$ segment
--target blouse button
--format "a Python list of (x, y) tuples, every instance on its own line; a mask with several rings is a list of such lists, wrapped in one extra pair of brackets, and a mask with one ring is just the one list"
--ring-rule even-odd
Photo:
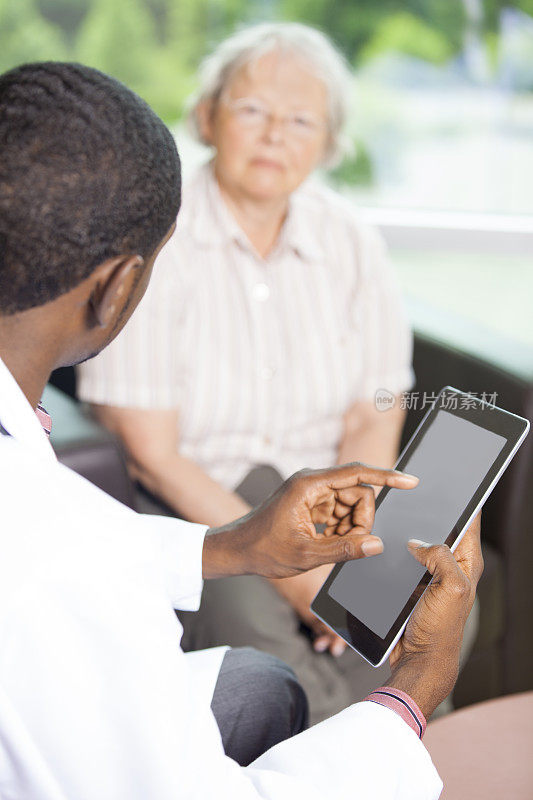
[(260, 302), (264, 302), (268, 300), (270, 296), (270, 289), (268, 285), (264, 283), (259, 283), (253, 286), (252, 292), (252, 296), (256, 301)]

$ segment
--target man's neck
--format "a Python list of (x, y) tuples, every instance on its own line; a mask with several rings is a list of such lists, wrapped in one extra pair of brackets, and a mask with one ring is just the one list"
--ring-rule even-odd
[(55, 367), (57, 359), (57, 353), (55, 348), (50, 346), (50, 340), (45, 331), (34, 326), (30, 322), (29, 316), (31, 312), (23, 312), (7, 316), (0, 316), (0, 356), (18, 384), (32, 407), (36, 407), (40, 399), (51, 372)]

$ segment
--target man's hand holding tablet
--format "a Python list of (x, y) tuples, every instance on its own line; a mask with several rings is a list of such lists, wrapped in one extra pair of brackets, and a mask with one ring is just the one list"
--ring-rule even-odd
[(473, 605), (477, 586), (483, 570), (483, 561), (480, 542), (480, 514), (470, 526), (453, 554), (447, 545), (432, 546), (412, 539), (408, 546), (413, 555), (432, 574), (433, 579), (410, 617), (403, 635), (392, 651), (389, 659), (392, 675), (388, 685), (405, 692), (414, 699), (427, 719), (452, 690), (457, 679), (460, 653), (465, 623)]

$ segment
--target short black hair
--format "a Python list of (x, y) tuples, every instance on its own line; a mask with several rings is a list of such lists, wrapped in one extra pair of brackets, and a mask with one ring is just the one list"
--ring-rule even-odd
[(94, 69), (76, 63), (48, 62), (23, 65), (0, 76), (0, 314), (10, 314), (47, 303), (84, 281), (99, 263), (124, 253), (148, 256), (153, 252), (171, 226), (179, 210), (181, 195), (180, 162), (173, 137), (160, 119), (142, 99), (118, 81)]

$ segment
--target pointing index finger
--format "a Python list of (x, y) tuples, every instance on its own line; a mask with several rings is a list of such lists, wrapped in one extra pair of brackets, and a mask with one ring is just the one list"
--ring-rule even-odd
[(406, 489), (414, 488), (418, 485), (419, 479), (415, 476), (395, 470), (388, 470), (357, 463), (342, 466), (330, 471), (331, 475), (329, 485), (331, 489), (342, 489), (349, 488), (364, 483), (376, 486), (388, 486), (393, 488)]

